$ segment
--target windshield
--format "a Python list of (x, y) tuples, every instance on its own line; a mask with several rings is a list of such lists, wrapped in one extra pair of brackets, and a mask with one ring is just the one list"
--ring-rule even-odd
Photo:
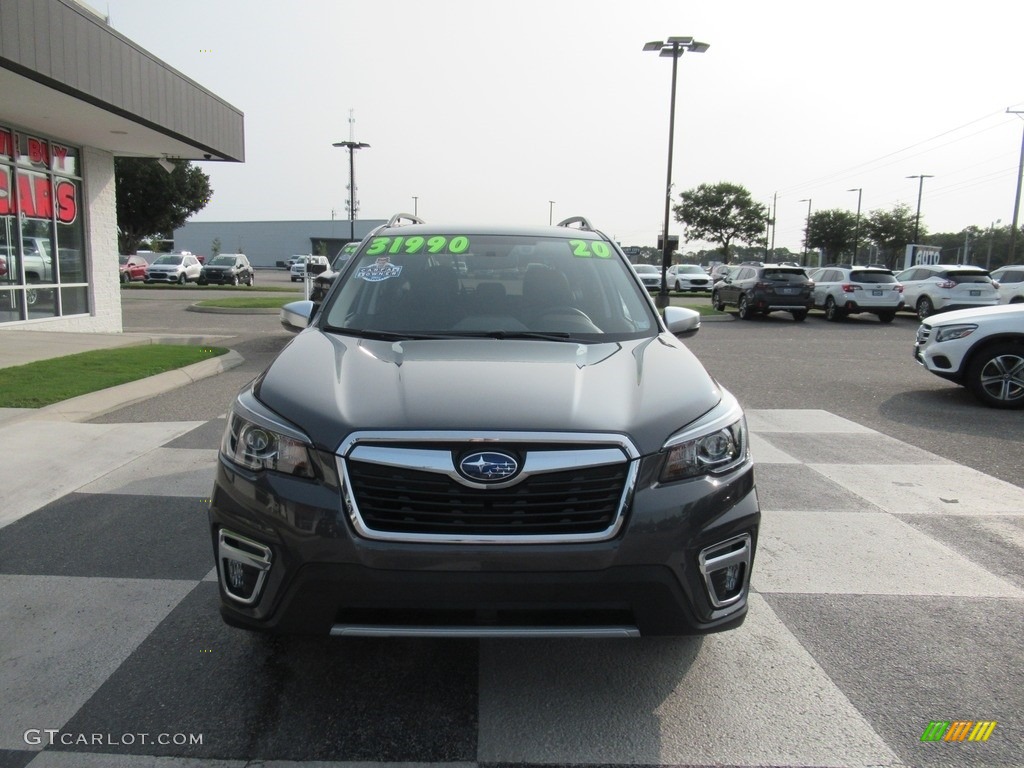
[(648, 336), (659, 327), (648, 299), (629, 272), (629, 267), (609, 242), (575, 230), (567, 237), (540, 237), (524, 235), (464, 235), (415, 226), (401, 228), (401, 235), (371, 237), (362, 248), (321, 314), (326, 330), (417, 336), (485, 336), (508, 337), (540, 335), (586, 341), (611, 341)]
[(128, 256), (119, 256), (119, 264), (122, 265), (126, 265), (128, 262)]
[(636, 264), (632, 266), (638, 274), (645, 273), (650, 273), (655, 274), (659, 273), (658, 268), (652, 265), (648, 264)]
[(230, 255), (219, 255), (213, 259), (210, 263), (211, 266), (233, 266), (235, 263), (235, 257)]
[(696, 265), (680, 265), (677, 269), (677, 273), (690, 274), (695, 274), (706, 275), (705, 271), (700, 267)]
[(986, 272), (947, 272), (945, 277), (959, 284), (964, 283), (991, 283), (991, 278)]
[(154, 265), (176, 265), (181, 263), (183, 258), (181, 255), (166, 255), (160, 257), (154, 261)]
[(806, 281), (807, 277), (803, 270), (790, 268), (784, 269), (765, 269), (763, 272), (763, 279), (779, 282), (799, 283)]

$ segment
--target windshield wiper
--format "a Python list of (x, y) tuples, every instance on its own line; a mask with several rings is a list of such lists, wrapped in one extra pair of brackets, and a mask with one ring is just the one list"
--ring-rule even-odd
[(563, 341), (574, 337), (570, 332), (544, 332), (522, 331), (492, 330), (494, 331), (468, 331), (452, 334), (452, 337), (483, 338), (489, 338), (505, 340), (540, 340)]
[(367, 329), (361, 329), (345, 328), (327, 325), (323, 327), (325, 331), (371, 339), (385, 341), (431, 340), (451, 338), (447, 335), (443, 335), (409, 332), (396, 332)]

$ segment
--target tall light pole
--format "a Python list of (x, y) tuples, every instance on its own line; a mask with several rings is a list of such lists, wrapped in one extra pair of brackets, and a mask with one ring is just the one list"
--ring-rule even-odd
[(1001, 219), (996, 219), (990, 226), (989, 240), (986, 261), (986, 270), (990, 269), (994, 235), (994, 229), (996, 225), (1001, 223)]
[(812, 199), (808, 198), (809, 199), (803, 199), (797, 202), (808, 202), (808, 207), (805, 230), (804, 250), (802, 260), (802, 265), (807, 266), (809, 232), (809, 223), (811, 212)]
[(913, 175), (905, 177), (907, 178), (915, 178), (919, 179), (919, 189), (913, 239), (913, 246), (918, 244), (920, 214), (923, 188), (923, 180), (926, 178), (932, 178), (932, 175), (925, 175)]
[(858, 193), (858, 198), (857, 211), (855, 223), (855, 239), (852, 265), (856, 267), (859, 247), (859, 225), (861, 210), (862, 188), (852, 188), (847, 190), (848, 192), (857, 191)]
[[(1006, 263), (1009, 264), (1016, 262), (1015, 254), (1018, 223), (1022, 185), (1022, 179), (1024, 179), (1024, 131), (1022, 131), (1022, 140), (1013, 214), (1010, 232), (1010, 241), (1008, 258)], [(1020, 116), (1024, 116), (1024, 110), (1013, 110), (1007, 109), (1006, 112)]]
[(333, 143), (333, 147), (343, 147), (349, 149), (350, 169), (350, 182), (349, 186), (350, 198), (349, 202), (350, 234), (350, 240), (354, 240), (354, 222), (357, 212), (355, 196), (354, 157), (355, 151), (361, 149), (371, 147), (366, 143), (351, 140)]
[(673, 149), (677, 71), (678, 58), (687, 50), (693, 53), (703, 53), (709, 48), (709, 44), (696, 41), (690, 36), (673, 36), (664, 41), (659, 40), (646, 43), (643, 47), (644, 51), (658, 52), (660, 56), (672, 58), (672, 70), (667, 173), (665, 196), (661, 281), (661, 285), (657, 303), (660, 308), (668, 307), (669, 301), (666, 273), (671, 263), (671, 248), (669, 242), (669, 224), (671, 201)]
[(413, 196), (412, 198), (414, 202), (414, 216), (418, 216), (418, 198), (417, 196)]
[(553, 224), (553, 206), (556, 202), (549, 200), (549, 225)]

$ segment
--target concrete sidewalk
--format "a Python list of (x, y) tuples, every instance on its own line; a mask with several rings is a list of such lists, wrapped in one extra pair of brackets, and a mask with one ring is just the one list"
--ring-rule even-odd
[[(245, 359), (231, 349), (227, 354), (178, 369), (78, 397), (38, 409), (0, 408), (0, 428), (22, 421), (33, 420), (84, 422), (110, 411), (239, 366)], [(113, 334), (28, 331), (24, 330), (2, 330), (0, 334), (0, 369), (95, 350), (152, 344), (221, 345), (233, 336), (172, 334), (128, 333)]]

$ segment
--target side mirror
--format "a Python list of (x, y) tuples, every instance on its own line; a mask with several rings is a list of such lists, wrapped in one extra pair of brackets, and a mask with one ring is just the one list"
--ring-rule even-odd
[(283, 327), (290, 332), (297, 333), (307, 328), (314, 312), (315, 306), (314, 302), (307, 300), (300, 300), (285, 305), (281, 308), (280, 317), (280, 321)]
[(682, 307), (669, 306), (664, 308), (664, 319), (668, 330), (676, 336), (687, 337), (694, 335), (699, 331), (701, 323), (701, 314), (694, 310)]

